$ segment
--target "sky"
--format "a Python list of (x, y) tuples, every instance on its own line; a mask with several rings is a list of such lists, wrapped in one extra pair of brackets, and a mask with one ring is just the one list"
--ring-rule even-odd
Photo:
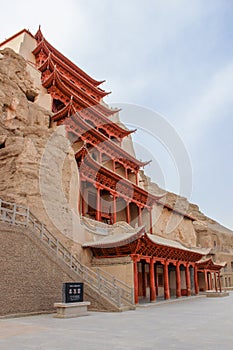
[(145, 160), (153, 159), (152, 163), (145, 168), (145, 172), (157, 183), (168, 190), (185, 196), (192, 202), (199, 205), (201, 211), (227, 227), (233, 229), (233, 159), (233, 117), (233, 93), (233, 0), (86, 0), (46, 1), (42, 0), (35, 6), (29, 1), (6, 1), (1, 4), (0, 42), (24, 28), (29, 29), (34, 35), (40, 23), (44, 35), (49, 42), (97, 80), (106, 80), (102, 88), (113, 92), (104, 99), (108, 104), (122, 108), (121, 118), (129, 128), (138, 130), (133, 137), (138, 158)]

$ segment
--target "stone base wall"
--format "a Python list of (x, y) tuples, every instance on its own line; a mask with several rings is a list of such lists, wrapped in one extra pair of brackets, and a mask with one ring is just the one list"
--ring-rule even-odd
[[(0, 220), (0, 239), (1, 243), (0, 248), (0, 316), (49, 311), (54, 311), (54, 302), (62, 302), (62, 282), (82, 282), (73, 271), (72, 271), (59, 259), (41, 242), (30, 231), (23, 228), (3, 223)], [(97, 293), (84, 283), (84, 300), (91, 302), (90, 309), (94, 310), (109, 311), (117, 311), (115, 307), (104, 298), (100, 298)]]
[(118, 279), (126, 284), (130, 287), (134, 287), (134, 277), (133, 266), (133, 262), (130, 257), (125, 257), (120, 258), (108, 258), (100, 259), (94, 258), (92, 261), (92, 265), (91, 265), (93, 270), (96, 270), (98, 267), (110, 274), (114, 276)]

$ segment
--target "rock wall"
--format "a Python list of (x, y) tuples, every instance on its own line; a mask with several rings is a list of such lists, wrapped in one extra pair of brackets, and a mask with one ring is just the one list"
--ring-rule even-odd
[[(143, 171), (140, 172), (140, 177), (143, 181), (144, 185), (144, 189), (158, 195), (159, 194), (166, 194), (161, 200), (161, 205), (155, 205), (153, 212), (153, 232), (166, 238), (177, 240), (188, 246), (209, 247), (214, 248), (215, 258), (216, 261), (225, 261), (223, 257), (225, 253), (228, 254), (228, 264), (230, 267), (230, 261), (233, 261), (233, 232), (212, 219), (204, 215), (196, 204), (191, 203), (184, 197), (182, 197), (170, 192), (166, 192), (156, 184), (151, 182), (150, 178), (145, 175)], [(182, 213), (186, 213), (194, 218), (194, 220), (186, 219), (177, 213), (175, 213), (163, 206), (164, 203)]]
[(29, 75), (26, 61), (20, 56), (10, 49), (5, 49), (0, 52), (0, 179), (0, 194), (2, 199), (28, 206), (35, 215), (62, 241), (81, 258), (81, 243), (78, 237), (83, 236), (77, 211), (78, 205), (79, 178), (73, 150), (66, 136), (64, 126), (51, 128), (50, 121), (51, 112), (39, 106), (36, 102), (36, 97), (38, 93), (38, 89)]

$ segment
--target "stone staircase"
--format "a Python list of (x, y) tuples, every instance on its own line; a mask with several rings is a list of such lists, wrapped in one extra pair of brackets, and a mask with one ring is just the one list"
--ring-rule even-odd
[(81, 280), (91, 288), (98, 297), (106, 299), (111, 303), (116, 311), (123, 311), (131, 309), (135, 309), (134, 300), (134, 290), (118, 279), (99, 268), (95, 271), (84, 265), (75, 257), (71, 253), (46, 227), (45, 225), (38, 220), (34, 214), (32, 214), (29, 208), (13, 203), (7, 202), (0, 199), (0, 221), (8, 223), (12, 225), (18, 225), (22, 227), (29, 228), (31, 233), (39, 240), (58, 258), (69, 267), (69, 269), (77, 275), (77, 280)]

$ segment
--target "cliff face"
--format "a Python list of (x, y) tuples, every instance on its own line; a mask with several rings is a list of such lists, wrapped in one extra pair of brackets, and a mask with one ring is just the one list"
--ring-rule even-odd
[[(208, 217), (201, 212), (198, 205), (191, 203), (185, 198), (170, 192), (167, 192), (162, 189), (155, 183), (151, 182), (150, 178), (145, 175), (142, 170), (140, 173), (140, 178), (143, 179), (144, 187), (147, 191), (156, 194), (166, 194), (161, 200), (162, 203), (174, 208), (182, 213), (185, 213), (191, 216), (195, 219), (192, 223), (191, 220), (179, 220), (178, 215), (173, 215), (171, 210), (157, 206), (154, 211), (154, 215), (158, 218), (154, 226), (154, 232), (162, 236), (179, 241), (189, 246), (209, 247), (214, 248), (217, 260), (223, 260), (226, 258), (220, 258), (226, 253), (232, 255), (233, 253), (233, 232), (220, 224), (211, 218)], [(173, 226), (172, 232), (169, 232), (169, 226)], [(228, 261), (233, 260), (233, 257)]]
[(79, 219), (77, 215), (78, 191), (79, 180), (77, 168), (73, 151), (66, 137), (64, 127), (50, 128), (50, 112), (36, 104), (38, 89), (29, 75), (26, 61), (20, 56), (10, 49), (6, 49), (0, 52), (0, 164), (0, 197), (5, 200), (16, 202), (23, 205), (29, 206), (33, 213), (64, 241), (64, 235), (67, 239), (67, 243), (71, 244), (68, 238), (78, 242), (77, 229), (79, 225)]

